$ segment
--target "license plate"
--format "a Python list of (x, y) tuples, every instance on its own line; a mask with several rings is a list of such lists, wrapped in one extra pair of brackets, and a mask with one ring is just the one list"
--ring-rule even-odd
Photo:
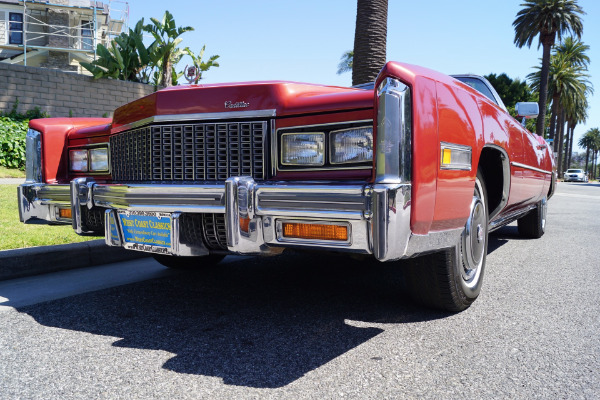
[(171, 231), (172, 219), (170, 213), (158, 212), (134, 211), (121, 211), (119, 214), (119, 221), (123, 235), (124, 247), (129, 249), (154, 253), (167, 254), (171, 253)]

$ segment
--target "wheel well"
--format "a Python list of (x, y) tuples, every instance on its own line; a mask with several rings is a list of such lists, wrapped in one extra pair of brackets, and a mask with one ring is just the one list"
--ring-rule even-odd
[(486, 189), (489, 214), (490, 220), (502, 210), (508, 199), (508, 193), (510, 181), (510, 168), (507, 157), (503, 150), (495, 147), (484, 147), (480, 156), (478, 168), (482, 172)]

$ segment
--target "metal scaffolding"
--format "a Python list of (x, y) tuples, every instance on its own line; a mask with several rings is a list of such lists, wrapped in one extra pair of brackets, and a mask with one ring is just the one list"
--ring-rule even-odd
[[(96, 59), (96, 49), (99, 42), (108, 47), (111, 40), (128, 28), (129, 6), (127, 1), (117, 0), (100, 1), (80, 0), (20, 0), (12, 2), (4, 2), (0, 1), (0, 6), (4, 3), (14, 4), (22, 7), (22, 21), (5, 20), (9, 27), (8, 31), (10, 35), (16, 32), (19, 36), (21, 43), (11, 43), (13, 36), (4, 43), (0, 43), (0, 62), (28, 65), (28, 52), (30, 59), (33, 55), (32, 51), (37, 56), (52, 52), (68, 53), (70, 59), (74, 58), (78, 61), (91, 61)], [(13, 7), (10, 11), (11, 18), (15, 13)]]

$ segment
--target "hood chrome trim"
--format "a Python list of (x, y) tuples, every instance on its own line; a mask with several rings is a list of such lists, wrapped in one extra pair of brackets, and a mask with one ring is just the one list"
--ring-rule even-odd
[(266, 110), (238, 111), (207, 113), (158, 115), (150, 117), (137, 121), (116, 127), (113, 127), (111, 131), (112, 134), (136, 128), (153, 123), (174, 122), (196, 121), (217, 120), (239, 119), (246, 118), (253, 118), (276, 117), (276, 109), (268, 109)]

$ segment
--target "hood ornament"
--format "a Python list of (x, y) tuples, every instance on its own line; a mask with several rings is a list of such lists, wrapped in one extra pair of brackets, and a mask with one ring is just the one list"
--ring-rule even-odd
[(231, 101), (225, 101), (224, 106), (228, 109), (242, 108), (246, 108), (250, 106), (250, 103), (248, 103), (244, 101), (233, 102)]

